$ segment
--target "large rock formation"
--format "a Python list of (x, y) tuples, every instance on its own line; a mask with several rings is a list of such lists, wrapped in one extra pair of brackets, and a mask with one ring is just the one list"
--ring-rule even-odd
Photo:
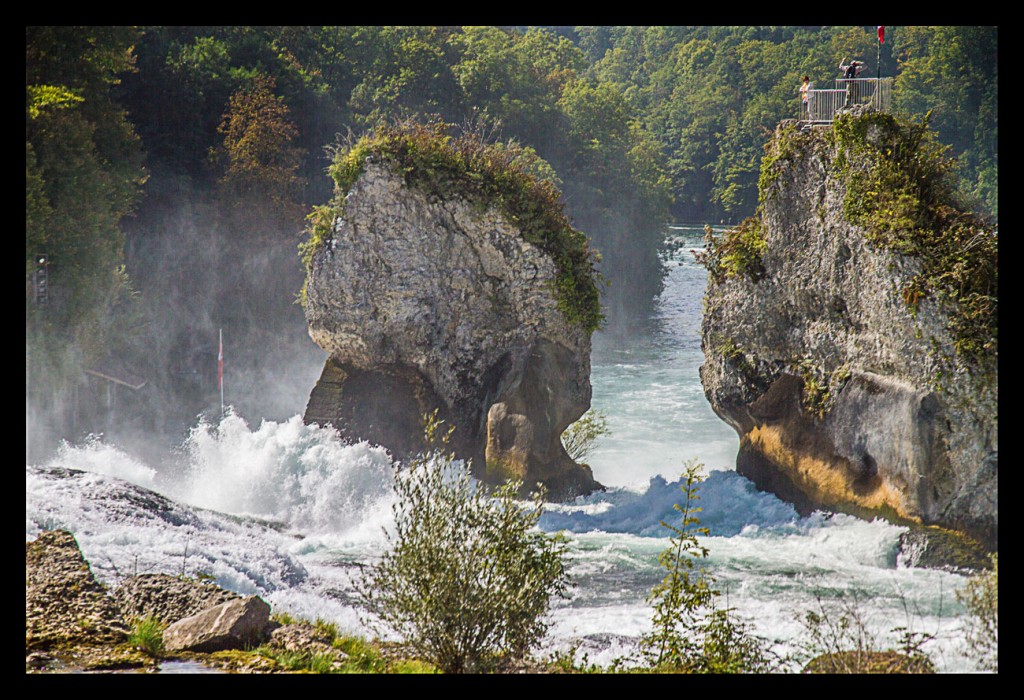
[(163, 647), (168, 652), (187, 651), (208, 653), (222, 650), (255, 648), (271, 635), (270, 605), (254, 594), (245, 598), (233, 599), (172, 623), (163, 632)]
[[(968, 533), (994, 547), (997, 530), (997, 459), (996, 382), (994, 362), (986, 370), (959, 356), (950, 329), (956, 304), (942, 302), (938, 288), (923, 296), (913, 290), (924, 264), (918, 255), (901, 253), (871, 240), (863, 226), (852, 223), (847, 213), (852, 154), (824, 130), (801, 134), (781, 127), (769, 148), (770, 167), (762, 177), (762, 208), (758, 218), (746, 222), (733, 250), (714, 251), (703, 325), (704, 364), (700, 376), (712, 408), (742, 437), (736, 469), (764, 489), (792, 502), (805, 512), (818, 508), (938, 525)], [(867, 128), (867, 139), (886, 139), (883, 120)]]
[(511, 477), (522, 480), (527, 489), (542, 481), (553, 499), (567, 498), (600, 488), (587, 466), (574, 463), (560, 443), (561, 433), (590, 407), (590, 330), (568, 320), (555, 299), (557, 268), (551, 256), (532, 243), (495, 206), (485, 207), (456, 195), (443, 197), (410, 185), (385, 162), (371, 157), (345, 198), (328, 240), (312, 256), (307, 280), (305, 310), (311, 336), (330, 356), (306, 408), (305, 421), (332, 424), (345, 436), (386, 446), (398, 459), (407, 459), (423, 449), (423, 416), (436, 409), (440, 418), (456, 428), (450, 445), (457, 456), (472, 459), (476, 474), (494, 482)]

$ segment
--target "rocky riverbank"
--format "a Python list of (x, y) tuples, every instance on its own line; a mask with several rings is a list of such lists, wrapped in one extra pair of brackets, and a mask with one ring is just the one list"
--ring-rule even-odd
[[(132, 575), (111, 591), (97, 581), (71, 533), (65, 530), (45, 531), (26, 545), (26, 672), (30, 674), (77, 673), (227, 673), (266, 674), (296, 672), (327, 673), (437, 673), (429, 663), (407, 658), (400, 645), (372, 646), (360, 639), (341, 639), (329, 623), (292, 620), (287, 614), (271, 615), (271, 607), (257, 596), (241, 596), (203, 579), (160, 574)], [(934, 673), (934, 668), (926, 657), (893, 651), (830, 651), (815, 658), (803, 669), (803, 673)], [(508, 673), (602, 673), (602, 669), (562, 656), (543, 661), (525, 657), (507, 669)], [(645, 669), (633, 669), (630, 673), (644, 673)]]
[[(157, 671), (162, 663), (190, 662), (196, 670), (215, 669), (253, 673), (272, 673), (288, 670), (275, 656), (315, 657), (328, 667), (345, 663), (348, 654), (331, 644), (331, 634), (313, 624), (271, 618), (271, 607), (257, 596), (242, 597), (205, 580), (154, 574), (131, 576), (112, 591), (97, 581), (70, 531), (59, 530), (42, 532), (35, 540), (26, 543), (26, 672), (74, 672)], [(238, 653), (264, 647), (266, 655)]]

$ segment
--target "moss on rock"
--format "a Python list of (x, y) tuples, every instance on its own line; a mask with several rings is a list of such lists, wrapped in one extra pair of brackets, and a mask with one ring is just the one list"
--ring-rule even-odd
[[(411, 185), (442, 198), (460, 197), (469, 200), (482, 211), (494, 206), (521, 231), (524, 238), (539, 247), (553, 259), (558, 271), (553, 290), (561, 310), (569, 321), (591, 332), (598, 329), (603, 321), (599, 299), (600, 276), (595, 267), (597, 256), (589, 247), (586, 236), (573, 228), (564, 212), (559, 193), (552, 181), (537, 176), (546, 164), (531, 150), (514, 143), (487, 143), (477, 135), (466, 133), (456, 138), (449, 135), (452, 125), (442, 122), (423, 123), (406, 122), (394, 125), (382, 125), (345, 148), (338, 148), (329, 172), (335, 183), (334, 213), (342, 210), (346, 196), (362, 173), (368, 158), (384, 160)], [(314, 252), (330, 239), (331, 210), (319, 207), (309, 217), (308, 240), (300, 249), (308, 268)]]

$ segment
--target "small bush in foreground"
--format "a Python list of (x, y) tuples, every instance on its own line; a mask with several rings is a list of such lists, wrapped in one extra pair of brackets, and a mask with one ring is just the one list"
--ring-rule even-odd
[(892, 631), (900, 633), (899, 648), (886, 648), (870, 630), (859, 599), (855, 596), (842, 598), (827, 605), (818, 597), (818, 610), (806, 611), (802, 620), (805, 632), (802, 655), (810, 659), (803, 668), (803, 673), (854, 674), (929, 674), (935, 672), (933, 664), (922, 646), (933, 639), (933, 635), (911, 632), (909, 627), (897, 627)]
[(166, 626), (158, 619), (154, 617), (146, 617), (135, 620), (127, 641), (130, 646), (152, 657), (159, 657), (163, 651), (163, 632)]
[(957, 592), (957, 599), (966, 606), (969, 614), (967, 636), (970, 653), (982, 670), (998, 671), (998, 562), (997, 555), (992, 555), (992, 570), (983, 572), (971, 578), (964, 589)]
[(524, 658), (543, 638), (548, 626), (543, 619), (553, 595), (564, 594), (568, 579), (563, 559), (567, 545), (564, 538), (541, 532), (535, 528), (543, 509), (540, 493), (528, 508), (515, 499), (521, 484), (510, 482), (488, 495), (473, 482), (467, 464), (458, 461), (446, 450), (449, 433), (440, 437), (436, 413), (425, 420), (427, 450), (396, 476), (395, 532), (387, 535), (393, 548), (375, 565), (367, 569), (359, 587), (360, 596), (379, 624), (399, 634), (418, 656), (429, 661), (446, 673), (487, 672)]
[(661, 521), (672, 533), (669, 546), (660, 554), (659, 561), (667, 573), (663, 580), (653, 588), (648, 598), (653, 607), (652, 631), (641, 640), (641, 653), (652, 670), (660, 672), (705, 673), (763, 673), (777, 669), (782, 663), (769, 647), (767, 641), (751, 633), (748, 625), (734, 616), (731, 609), (714, 609), (714, 598), (721, 594), (711, 586), (715, 581), (705, 570), (694, 571), (695, 561), (707, 557), (709, 550), (698, 541), (697, 534), (708, 534), (707, 528), (699, 527), (698, 484), (704, 479), (702, 463), (693, 458), (685, 464), (681, 489), (685, 496), (684, 502), (673, 506), (681, 515), (678, 526)]

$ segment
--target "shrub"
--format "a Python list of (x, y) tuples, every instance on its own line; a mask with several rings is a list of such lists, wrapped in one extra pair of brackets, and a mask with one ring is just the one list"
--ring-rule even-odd
[(159, 657), (163, 651), (163, 631), (167, 626), (156, 617), (146, 617), (135, 620), (127, 641), (130, 646), (152, 657)]
[(703, 570), (693, 577), (694, 560), (705, 558), (708, 554), (707, 548), (700, 544), (696, 535), (709, 533), (706, 527), (696, 527), (700, 522), (695, 514), (701, 510), (694, 503), (698, 500), (697, 485), (703, 478), (702, 465), (693, 459), (685, 464), (681, 489), (685, 496), (683, 505), (675, 504), (673, 508), (681, 513), (679, 527), (661, 521), (662, 525), (672, 531), (669, 546), (659, 555), (659, 563), (668, 572), (663, 580), (653, 588), (648, 600), (653, 606), (652, 632), (641, 640), (644, 653), (654, 668), (684, 668), (697, 651), (693, 636), (700, 610), (709, 606), (716, 592), (709, 585), (710, 580)]
[(509, 482), (487, 495), (472, 479), (468, 465), (457, 461), (446, 448), (451, 431), (441, 437), (436, 412), (425, 420), (426, 449), (407, 469), (396, 474), (395, 532), (386, 534), (392, 547), (378, 563), (366, 569), (358, 587), (359, 595), (376, 621), (400, 635), (418, 656), (428, 660), (445, 673), (486, 672), (523, 658), (543, 637), (548, 627), (543, 619), (553, 595), (563, 595), (569, 582), (563, 561), (567, 542), (559, 535), (551, 536), (535, 529), (542, 511), (542, 494), (536, 493), (531, 508), (515, 500), (521, 484)]
[(611, 434), (610, 430), (607, 426), (607, 419), (603, 412), (590, 409), (564, 431), (561, 437), (562, 444), (571, 458), (575, 461), (580, 462), (587, 457), (598, 439)]
[(755, 282), (763, 278), (765, 273), (762, 258), (767, 246), (759, 216), (753, 216), (744, 220), (736, 227), (718, 234), (709, 226), (705, 227), (705, 249), (695, 254), (696, 261), (707, 269), (712, 280), (718, 285), (729, 278), (745, 276)]
[(662, 522), (672, 533), (669, 545), (658, 558), (667, 575), (653, 589), (648, 598), (653, 607), (652, 631), (641, 640), (641, 652), (654, 670), (699, 673), (758, 673), (770, 671), (779, 666), (779, 661), (763, 639), (750, 633), (748, 625), (734, 617), (731, 609), (715, 609), (712, 602), (720, 593), (712, 587), (714, 580), (704, 569), (694, 572), (695, 560), (706, 558), (710, 551), (698, 541), (697, 534), (708, 534), (707, 528), (699, 527), (698, 485), (703, 479), (703, 464), (693, 458), (684, 465), (682, 491), (686, 497), (683, 503), (673, 505), (681, 516), (678, 526)]
[(818, 597), (818, 610), (805, 611), (803, 619), (804, 637), (800, 642), (801, 652), (797, 655), (807, 660), (802, 673), (855, 674), (928, 674), (936, 672), (932, 663), (922, 646), (933, 639), (933, 635), (911, 632), (909, 627), (896, 627), (892, 631), (899, 634), (899, 648), (893, 648), (884, 644), (870, 631), (860, 599), (855, 595), (843, 596), (827, 605)]
[(992, 570), (983, 572), (971, 578), (963, 589), (957, 592), (957, 599), (965, 605), (969, 614), (967, 636), (970, 653), (983, 670), (998, 671), (998, 566), (997, 555), (992, 555)]

